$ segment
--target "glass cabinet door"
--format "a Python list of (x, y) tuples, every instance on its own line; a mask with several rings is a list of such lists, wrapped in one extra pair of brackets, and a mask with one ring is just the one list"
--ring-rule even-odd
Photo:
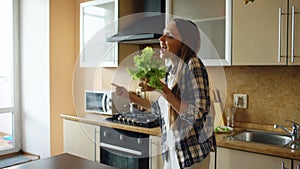
[(117, 22), (118, 16), (118, 9), (117, 11), (118, 4), (118, 0), (103, 0), (101, 1), (94, 1), (84, 2), (80, 4), (80, 67), (98, 67), (96, 66), (105, 67), (114, 67), (118, 66), (118, 44), (116, 43), (106, 41), (106, 38), (112, 35), (117, 32), (118, 26)]
[(200, 31), (201, 37), (201, 47), (198, 55), (203, 61), (206, 66), (210, 66), (231, 65), (231, 0), (213, 0), (215, 1), (207, 0), (169, 0), (167, 7), (167, 12), (173, 16), (170, 17), (178, 17), (187, 19), (191, 20), (196, 23)]

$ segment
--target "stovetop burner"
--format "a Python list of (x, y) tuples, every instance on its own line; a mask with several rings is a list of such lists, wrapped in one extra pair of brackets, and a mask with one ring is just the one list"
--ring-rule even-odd
[(158, 117), (155, 116), (149, 112), (147, 112), (135, 111), (134, 113), (128, 112), (124, 112), (116, 114), (114, 114), (111, 118), (107, 118), (106, 120), (122, 124), (131, 125), (135, 126), (151, 128), (158, 127), (159, 125), (159, 121)]

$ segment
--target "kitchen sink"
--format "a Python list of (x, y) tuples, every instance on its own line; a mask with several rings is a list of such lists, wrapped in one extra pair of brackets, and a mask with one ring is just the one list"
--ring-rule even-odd
[(226, 139), (242, 141), (249, 142), (259, 143), (277, 146), (284, 147), (289, 147), (289, 143), (291, 143), (292, 139), (289, 135), (282, 134), (280, 133), (270, 132), (258, 130), (251, 130), (247, 129), (249, 130), (244, 130), (233, 134), (227, 137)]

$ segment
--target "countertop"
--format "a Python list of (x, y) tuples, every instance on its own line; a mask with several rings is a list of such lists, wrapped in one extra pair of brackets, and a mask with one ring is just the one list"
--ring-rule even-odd
[[(248, 129), (257, 129), (261, 130), (274, 131), (270, 126), (250, 124), (239, 124), (240, 128), (234, 128), (233, 132), (225, 133), (216, 133), (216, 138), (217, 146), (227, 148), (245, 151), (280, 157), (292, 159), (300, 160), (300, 150), (295, 150), (268, 145), (256, 143), (251, 143), (234, 140), (230, 140), (225, 138), (227, 136), (239, 130)], [(96, 114), (87, 114), (83, 117), (79, 117), (68, 115), (62, 114), (61, 117), (65, 119), (83, 122), (91, 124), (110, 127), (120, 129), (148, 134), (156, 136), (161, 136), (160, 127), (152, 128), (146, 128), (120, 124), (107, 121), (104, 119), (111, 116), (100, 115)]]
[(62, 114), (61, 117), (65, 119), (76, 121), (83, 122), (91, 124), (109, 127), (113, 128), (120, 129), (137, 132), (147, 134), (157, 136), (161, 136), (160, 127), (151, 128), (141, 127), (134, 126), (121, 124), (112, 122), (106, 120), (106, 118), (110, 117), (110, 116), (95, 114), (90, 113), (92, 114), (86, 114), (82, 117), (79, 117), (70, 115)]
[(234, 140), (226, 139), (226, 137), (230, 135), (234, 132), (238, 130), (244, 130), (244, 128), (238, 128), (240, 129), (236, 129), (232, 132), (228, 133), (216, 133), (216, 138), (217, 146), (220, 147), (228, 148), (237, 150), (241, 150), (255, 153), (259, 153), (261, 154), (275, 156), (285, 158), (300, 160), (300, 150), (294, 150), (287, 148), (285, 148), (274, 146), (269, 145), (250, 142), (246, 142)]

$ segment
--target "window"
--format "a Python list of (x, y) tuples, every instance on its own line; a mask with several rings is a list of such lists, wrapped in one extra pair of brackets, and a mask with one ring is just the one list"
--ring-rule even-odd
[(19, 68), (18, 35), (18, 7), (17, 0), (2, 0), (0, 3), (0, 45), (0, 106), (0, 155), (16, 152), (20, 150), (20, 124), (19, 120), (20, 115), (19, 100), (20, 96), (19, 87)]

